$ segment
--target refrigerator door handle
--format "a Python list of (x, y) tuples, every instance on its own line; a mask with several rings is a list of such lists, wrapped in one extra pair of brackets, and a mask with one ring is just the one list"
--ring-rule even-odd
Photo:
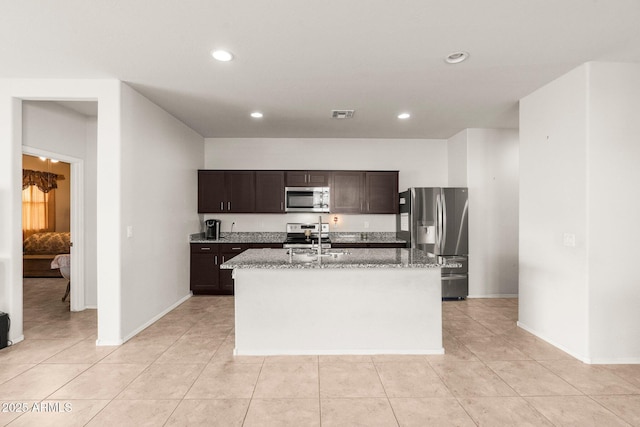
[(441, 252), (444, 252), (444, 247), (446, 246), (447, 234), (447, 212), (446, 199), (443, 194), (441, 198), (442, 224), (442, 231), (441, 248)]
[(434, 251), (437, 255), (441, 253), (441, 249), (442, 227), (441, 202), (440, 194), (436, 194), (436, 219), (435, 217), (436, 222), (435, 233), (436, 233), (435, 240), (435, 246)]
[(468, 201), (468, 197), (463, 208), (462, 216), (460, 222), (460, 228), (458, 232), (458, 237), (457, 239), (455, 252), (456, 254), (460, 253), (460, 243), (461, 241), (464, 224), (467, 219), (468, 211), (469, 199)]

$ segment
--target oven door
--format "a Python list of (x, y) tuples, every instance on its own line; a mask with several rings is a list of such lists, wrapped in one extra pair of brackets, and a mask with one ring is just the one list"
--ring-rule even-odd
[(285, 187), (285, 212), (329, 212), (329, 187)]

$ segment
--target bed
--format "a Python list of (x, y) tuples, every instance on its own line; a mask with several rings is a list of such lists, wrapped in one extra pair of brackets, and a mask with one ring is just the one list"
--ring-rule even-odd
[(62, 277), (59, 270), (51, 268), (51, 263), (57, 254), (70, 254), (70, 232), (42, 232), (30, 235), (23, 241), (23, 277)]

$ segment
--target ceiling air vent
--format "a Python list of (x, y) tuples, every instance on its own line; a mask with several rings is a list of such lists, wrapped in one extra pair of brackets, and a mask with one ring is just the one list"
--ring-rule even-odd
[(354, 110), (332, 110), (332, 118), (337, 119), (345, 119), (352, 118), (354, 113)]

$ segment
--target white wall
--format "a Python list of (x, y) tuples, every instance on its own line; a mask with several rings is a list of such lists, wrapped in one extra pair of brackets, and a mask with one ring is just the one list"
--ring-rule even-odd
[[(206, 138), (205, 143), (205, 169), (280, 169), (373, 170), (400, 170), (399, 187), (400, 191), (412, 186), (442, 186), (447, 184), (447, 149), (446, 140), (434, 139), (309, 139), (231, 138)], [(204, 215), (204, 218), (218, 218), (222, 220), (223, 231), (229, 231), (235, 221), (234, 231), (284, 231), (286, 222), (317, 220), (317, 215), (303, 214), (269, 214), (261, 215), (233, 214)], [(332, 231), (378, 231), (395, 232), (395, 215), (339, 215), (338, 228), (333, 226), (333, 215), (324, 215), (323, 220), (331, 224)], [(365, 228), (365, 222), (369, 222), (369, 228)]]
[[(90, 118), (53, 102), (41, 101), (23, 101), (23, 146), (69, 156), (80, 159), (84, 162), (84, 232), (85, 255), (84, 260), (84, 306), (96, 308), (97, 304), (96, 239), (97, 232), (96, 227), (96, 165), (97, 123), (95, 117)], [(72, 177), (66, 175), (66, 185), (68, 185)]]
[(86, 124), (86, 139), (83, 178), (84, 176), (84, 201), (85, 273), (85, 300), (87, 307), (97, 307), (97, 296), (98, 292), (97, 285), (97, 196), (97, 174), (94, 172), (98, 169), (97, 152), (97, 128), (98, 126), (97, 117), (88, 117)]
[[(564, 349), (583, 361), (594, 363), (640, 363), (640, 335), (638, 331), (638, 307), (640, 303), (640, 286), (634, 269), (640, 232), (634, 225), (640, 215), (640, 202), (636, 196), (640, 173), (636, 164), (640, 154), (637, 142), (636, 118), (640, 103), (640, 69), (639, 65), (587, 63), (521, 100), (520, 116), (521, 134), (520, 295), (520, 324), (537, 335)], [(575, 246), (563, 241), (565, 234), (575, 235)]]
[(467, 172), (468, 162), (468, 130), (465, 129), (449, 139), (447, 144), (448, 152), (448, 181), (447, 186), (454, 187), (468, 187), (468, 176)]
[(588, 139), (588, 168), (587, 175), (589, 192), (587, 200), (588, 219), (589, 223), (588, 260), (589, 296), (588, 307), (590, 318), (589, 356), (595, 363), (640, 363), (640, 280), (637, 271), (640, 236), (640, 228), (636, 225), (640, 218), (640, 200), (638, 186), (640, 182), (640, 147), (637, 130), (640, 107), (640, 64), (590, 63), (588, 69), (589, 82)]
[(23, 338), (22, 281), (21, 195), (22, 115), (22, 100), (69, 100), (98, 101), (101, 118), (97, 125), (96, 171), (97, 187), (97, 240), (100, 244), (97, 249), (98, 305), (98, 344), (121, 343), (120, 324), (120, 269), (119, 220), (120, 216), (119, 187), (120, 119), (120, 81), (107, 79), (94, 80), (84, 79), (0, 79), (0, 310), (10, 313), (12, 322), (9, 338), (16, 343)]
[[(587, 93), (587, 67), (583, 65), (524, 98), (520, 102), (520, 276), (519, 325), (581, 359), (586, 356), (587, 348), (588, 311), (586, 234), (587, 230), (587, 184), (586, 151)], [(576, 235), (576, 247), (568, 247), (563, 245), (564, 232)]]
[(451, 138), (448, 143), (449, 153), (449, 186), (465, 186), (469, 188), (469, 297), (509, 297), (518, 295), (518, 131), (510, 129), (466, 129)]
[[(145, 327), (166, 311), (190, 295), (189, 286), (189, 250), (188, 235), (199, 228), (197, 209), (197, 169), (203, 167), (203, 138), (195, 132), (128, 86), (122, 84), (122, 135), (121, 174), (122, 227), (120, 231), (122, 242), (122, 336), (126, 339)], [(127, 236), (127, 227), (132, 229), (132, 236)]]

